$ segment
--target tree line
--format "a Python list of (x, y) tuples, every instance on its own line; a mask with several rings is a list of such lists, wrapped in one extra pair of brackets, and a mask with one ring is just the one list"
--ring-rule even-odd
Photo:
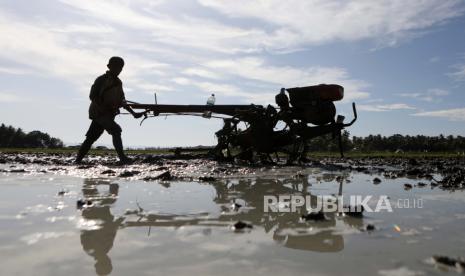
[[(432, 136), (418, 135), (414, 136), (397, 134), (389, 136), (375, 135), (369, 135), (365, 137), (351, 136), (349, 132), (345, 130), (342, 134), (342, 139), (344, 150), (350, 150), (363, 152), (384, 151), (397, 152), (395, 151), (416, 152), (465, 152), (465, 137), (459, 136), (447, 135)], [(26, 133), (20, 128), (15, 128), (12, 126), (0, 125), (0, 148), (63, 148), (64, 144), (60, 139), (52, 137), (48, 134), (40, 131), (33, 131)], [(308, 141), (308, 150), (324, 152), (327, 151), (339, 151), (338, 139), (333, 139), (332, 135), (324, 135), (326, 136), (317, 137)]]
[[(397, 134), (389, 136), (375, 135), (369, 135), (365, 137), (359, 137), (355, 136), (351, 137), (349, 131), (343, 131), (342, 138), (344, 150), (351, 150), (364, 152), (383, 151), (387, 151), (394, 152), (398, 151), (421, 152), (461, 152), (465, 151), (465, 137), (459, 136), (447, 135), (432, 136), (418, 135), (414, 136)], [(338, 151), (338, 139), (332, 139), (332, 135), (327, 135), (312, 139), (308, 144), (309, 150), (312, 151)]]
[(3, 148), (62, 148), (64, 145), (60, 139), (52, 137), (48, 134), (40, 131), (33, 131), (26, 133), (20, 128), (15, 128), (12, 126), (6, 126), (5, 124), (1, 124), (0, 129), (0, 147)]

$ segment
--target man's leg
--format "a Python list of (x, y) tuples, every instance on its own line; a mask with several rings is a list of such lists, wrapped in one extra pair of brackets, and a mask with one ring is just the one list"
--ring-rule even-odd
[(104, 130), (104, 128), (97, 123), (97, 122), (93, 120), (86, 134), (86, 138), (84, 142), (82, 143), (77, 156), (75, 160), (75, 163), (80, 163), (90, 149), (93, 143), (100, 137)]
[(124, 153), (122, 140), (121, 135), (121, 133), (117, 134), (113, 134), (112, 137), (114, 147), (121, 162), (129, 162), (130, 160)]
[(132, 160), (125, 155), (124, 153), (122, 140), (121, 135), (122, 130), (120, 126), (114, 121), (114, 118), (105, 118), (100, 121), (100, 123), (109, 134), (112, 135), (112, 139), (115, 150), (116, 151), (119, 158), (122, 163), (130, 163)]

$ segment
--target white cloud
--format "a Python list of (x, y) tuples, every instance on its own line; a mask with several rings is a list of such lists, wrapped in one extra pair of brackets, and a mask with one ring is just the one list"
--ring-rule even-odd
[(404, 103), (395, 103), (395, 104), (375, 105), (359, 105), (357, 106), (358, 110), (364, 111), (377, 112), (382, 112), (398, 110), (412, 110), (416, 109), (416, 108)]
[(69, 24), (71, 25), (59, 26), (50, 26), (50, 31), (62, 33), (70, 33), (74, 34), (77, 33), (98, 34), (102, 34), (115, 33), (116, 31), (115, 29), (110, 26), (106, 25), (89, 25)]
[(184, 78), (174, 78), (173, 81), (179, 85), (188, 86), (193, 86), (201, 89), (204, 93), (209, 94), (213, 93), (221, 98), (221, 96), (232, 97), (236, 97), (241, 98), (243, 102), (247, 104), (251, 103), (258, 104), (268, 104), (273, 102), (275, 94), (271, 93), (257, 92), (245, 92), (240, 88), (234, 85), (227, 84), (217, 83), (206, 81), (200, 81), (192, 79)]
[(436, 56), (432, 57), (429, 59), (430, 64), (431, 63), (436, 63), (440, 61), (442, 59), (440, 57)]
[(448, 74), (449, 76), (458, 81), (462, 81), (465, 80), (465, 64), (460, 64), (455, 66), (455, 71), (451, 73)]
[(465, 121), (465, 108), (458, 108), (454, 109), (438, 110), (434, 111), (422, 112), (412, 114), (412, 116), (427, 117), (434, 117), (443, 118), (447, 119), (451, 121)]
[(378, 105), (379, 108), (389, 110), (397, 110), (404, 109), (402, 110), (411, 109), (415, 109), (415, 108), (406, 104), (402, 103), (396, 103), (396, 104)]
[(23, 102), (28, 100), (26, 98), (17, 96), (11, 93), (4, 92), (0, 92), (0, 103), (8, 103)]
[(234, 1), (200, 0), (201, 4), (219, 11), (233, 18), (254, 18), (268, 23), (271, 30), (267, 38), (264, 42), (265, 46), (274, 49), (298, 47), (307, 44), (319, 44), (341, 40), (346, 41), (352, 41), (366, 39), (373, 39), (381, 41), (388, 45), (394, 45), (400, 40), (434, 25), (440, 24), (452, 18), (462, 15), (464, 11), (463, 1), (457, 0), (447, 0), (443, 1), (427, 0), (406, 1), (402, 0), (381, 0), (377, 1), (365, 0), (358, 1), (320, 0), (310, 0), (304, 1), (294, 0), (284, 1), (278, 0), (258, 1), (238, 0)]
[[(136, 88), (142, 90), (148, 87), (149, 82), (138, 79), (141, 74), (148, 75), (163, 75), (170, 65), (160, 62), (153, 58), (147, 59), (142, 56), (125, 51), (116, 45), (121, 44), (119, 36), (114, 36), (111, 28), (88, 25), (78, 25), (74, 24), (67, 26), (53, 27), (51, 23), (47, 23), (42, 26), (30, 24), (21, 20), (14, 16), (4, 13), (0, 11), (0, 33), (2, 33), (2, 40), (0, 40), (0, 57), (26, 67), (0, 67), (0, 72), (11, 74), (35, 74), (67, 80), (76, 86), (77, 90), (88, 93), (90, 83), (98, 75), (103, 73), (106, 69), (106, 64), (109, 56), (118, 55), (124, 56), (128, 61), (122, 74), (127, 82)], [(153, 83), (152, 88), (166, 91), (170, 90), (168, 86)], [(101, 38), (96, 40), (95, 36)], [(89, 31), (94, 29), (96, 32)]]
[[(140, 90), (140, 92), (144, 92), (150, 94), (162, 92), (166, 92), (175, 91), (174, 87), (167, 85), (159, 84), (152, 82), (146, 81), (142, 79), (132, 79), (129, 86), (132, 91), (135, 88)], [(131, 90), (125, 89), (126, 91), (130, 91)]]
[(367, 99), (363, 101), (365, 104), (370, 103), (380, 103), (384, 102), (384, 99), (378, 98), (370, 98), (372, 99)]
[(214, 79), (221, 79), (222, 77), (221, 75), (215, 72), (201, 68), (197, 68), (191, 67), (193, 68), (188, 68), (181, 73), (191, 76), (197, 76), (205, 78)]
[(178, 47), (187, 47), (191, 49), (199, 49), (224, 53), (249, 52), (257, 51), (259, 45), (265, 34), (262, 30), (255, 28), (246, 29), (223, 24), (219, 22), (203, 18), (196, 17), (188, 15), (179, 16), (176, 14), (166, 15), (157, 11), (156, 7), (147, 8), (143, 9), (137, 8), (137, 1), (132, 2), (118, 1), (108, 1), (102, 0), (97, 2), (90, 0), (60, 0), (65, 4), (82, 11), (87, 15), (90, 15), (99, 20), (118, 25), (139, 30), (146, 30), (146, 34), (152, 41)]
[[(463, 13), (461, 2), (453, 0), (391, 1), (335, 1), (331, 0), (285, 1), (270, 0), (266, 1), (200, 1), (126, 0), (63, 0), (44, 3), (44, 8), (35, 10), (13, 3), (8, 8), (0, 7), (0, 74), (16, 75), (8, 86), (17, 86), (30, 97), (38, 92), (38, 84), (53, 83), (57, 93), (83, 92), (87, 94), (92, 81), (105, 70), (108, 57), (118, 54), (126, 59), (126, 66), (121, 75), (126, 91), (143, 92), (139, 94), (126, 94), (127, 98), (136, 101), (153, 101), (149, 95), (156, 91), (163, 94), (163, 100), (186, 103), (203, 102), (207, 95), (213, 92), (218, 94), (218, 102), (267, 104), (274, 102), (274, 96), (281, 87), (307, 86), (322, 83), (336, 83), (345, 86), (345, 101), (360, 99), (370, 100), (370, 84), (338, 65), (327, 48), (315, 46), (333, 43), (359, 41), (381, 42), (387, 45), (393, 45), (416, 34), (423, 33)], [(324, 54), (331, 66), (323, 66), (313, 63), (295, 62), (294, 56), (280, 55), (302, 49), (313, 50), (303, 53), (305, 57)], [(375, 107), (364, 107), (381, 111), (411, 109), (409, 105), (386, 105), (382, 102), (374, 102)], [(0, 94), (0, 102), (10, 102), (21, 100), (12, 93)], [(59, 97), (56, 105), (65, 105), (67, 100)], [(68, 120), (71, 113), (66, 113), (61, 120)], [(84, 111), (87, 96), (80, 105)], [(49, 91), (39, 91), (45, 95)]]
[(17, 75), (24, 75), (33, 73), (31, 70), (21, 67), (3, 66), (0, 66), (0, 73), (6, 74)]
[(179, 77), (175, 78), (172, 79), (174, 83), (181, 85), (189, 85), (191, 81), (187, 78)]
[(240, 0), (236, 1), (222, 1), (200, 0), (198, 10), (208, 7), (233, 18), (250, 18), (256, 20), (247, 24), (226, 23), (197, 16), (195, 12), (175, 14), (162, 12), (160, 6), (163, 2), (159, 1), (152, 5), (147, 5), (148, 1), (122, 1), (62, 0), (60, 1), (85, 15), (105, 23), (146, 31), (146, 35), (155, 42), (182, 47), (227, 53), (255, 53), (265, 50), (277, 52), (288, 52), (320, 44), (337, 41), (355, 41), (371, 39), (386, 45), (396, 45), (400, 39), (407, 38), (423, 33), (427, 28), (443, 23), (452, 18), (462, 15), (465, 9), (460, 0), (446, 0), (439, 2), (432, 0), (403, 1), (399, 0), (391, 1), (340, 1), (336, 0), (328, 1), (315, 0), (305, 1), (296, 0), (284, 1), (275, 0), (263, 1)]
[[(0, 12), (0, 29), (5, 39), (0, 40), (1, 57), (33, 67), (38, 71), (72, 81), (87, 93), (89, 80), (104, 70), (108, 55), (123, 55), (128, 61), (122, 76), (127, 84), (138, 90), (146, 90), (153, 87), (163, 91), (173, 91), (167, 81), (180, 78), (182, 74), (191, 77), (229, 81), (224, 75), (240, 77), (257, 87), (262, 83), (268, 83), (264, 88), (256, 90), (255, 94), (270, 93), (269, 88), (302, 86), (324, 83), (338, 83), (345, 87), (345, 101), (369, 97), (367, 82), (350, 77), (346, 69), (338, 67), (309, 66), (305, 67), (276, 66), (259, 56), (261, 50), (266, 49), (284, 52), (303, 47), (339, 40), (356, 40), (381, 37), (399, 37), (406, 32), (424, 28), (440, 23), (461, 13), (456, 1), (446, 1), (433, 5), (431, 1), (415, 2), (415, 9), (408, 9), (411, 3), (362, 1), (350, 2), (294, 1), (289, 2), (275, 1), (262, 2), (246, 1), (233, 2), (229, 1), (221, 2), (200, 1), (199, 9), (209, 7), (233, 17), (248, 17), (261, 20), (238, 26), (230, 21), (221, 21), (202, 17), (194, 12), (186, 14), (162, 13), (159, 7), (170, 2), (122, 1), (61, 0), (62, 8), (72, 12), (83, 24), (62, 24), (59, 18), (49, 18), (45, 21), (33, 22)], [(252, 53), (256, 56), (240, 57), (242, 53)], [(152, 81), (148, 81), (148, 74), (157, 75)], [(230, 58), (233, 53), (239, 58)]]
[(100, 68), (103, 60), (99, 60), (99, 56), (103, 59), (103, 55), (97, 51), (93, 51), (77, 48), (67, 45), (66, 37), (57, 34), (49, 30), (21, 22), (13, 17), (0, 12), (0, 32), (2, 35), (0, 42), (0, 57), (21, 64), (26, 65), (45, 75), (50, 74), (75, 80), (93, 73), (92, 68)]
[(198, 87), (204, 91), (209, 94), (213, 93), (217, 94), (221, 94), (227, 96), (246, 97), (250, 94), (244, 92), (239, 88), (233, 85), (208, 82), (203, 81), (199, 82), (195, 81), (191, 81), (190, 84)]
[(398, 96), (412, 98), (424, 101), (430, 102), (437, 101), (441, 101), (443, 97), (449, 95), (449, 93), (447, 90), (436, 88), (432, 88), (423, 93), (402, 93)]
[(270, 83), (278, 87), (286, 87), (305, 86), (323, 83), (336, 83), (345, 86), (345, 101), (363, 98), (367, 98), (370, 94), (363, 89), (369, 86), (366, 82), (350, 78), (348, 73), (345, 69), (336, 67), (312, 67), (300, 68), (289, 66), (279, 66), (267, 65), (263, 59), (257, 58), (241, 58), (237, 59), (214, 60), (203, 64), (207, 67), (218, 72), (239, 76), (241, 78)]
[(449, 92), (443, 89), (433, 88), (434, 89), (430, 89), (426, 92), (430, 95), (437, 96), (445, 96), (449, 95)]

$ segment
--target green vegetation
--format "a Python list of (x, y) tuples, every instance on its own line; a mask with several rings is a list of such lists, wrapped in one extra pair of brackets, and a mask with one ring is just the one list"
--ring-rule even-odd
[(62, 141), (60, 139), (52, 137), (46, 133), (38, 131), (33, 131), (26, 133), (20, 128), (15, 128), (12, 126), (7, 126), (1, 123), (0, 130), (0, 147), (3, 148), (61, 148), (64, 146)]
[[(448, 135), (447, 137), (442, 135), (436, 136), (429, 136), (419, 135), (413, 136), (396, 134), (391, 136), (371, 135), (364, 137), (359, 137), (353, 136), (351, 139), (348, 131), (344, 131), (342, 135), (343, 146), (345, 151), (353, 151), (363, 153), (381, 152), (392, 153), (406, 153), (410, 152), (425, 153), (450, 153), (454, 154), (458, 152), (465, 152), (465, 137)], [(337, 139), (332, 139), (331, 135), (327, 135), (312, 139), (308, 144), (309, 151), (314, 152), (338, 152), (338, 143)]]
[[(351, 137), (348, 131), (342, 132), (342, 139), (344, 151), (347, 157), (403, 157), (408, 158), (431, 157), (452, 157), (465, 156), (465, 137), (459, 136), (425, 136), (421, 135), (413, 136), (396, 134), (391, 136), (371, 135), (364, 137)], [(76, 154), (78, 147), (74, 146), (70, 147), (64, 147), (63, 143), (60, 139), (52, 137), (45, 133), (38, 131), (34, 131), (26, 133), (20, 128), (16, 128), (2, 124), (0, 127), (0, 153), (35, 153), (58, 154)], [(339, 151), (338, 140), (329, 135), (325, 135), (311, 140), (308, 144), (308, 157), (339, 157)], [(131, 149), (125, 150), (129, 154), (171, 154), (175, 152), (176, 148), (148, 148), (146, 149)], [(207, 153), (211, 147), (205, 147), (200, 146), (180, 149), (182, 153)], [(90, 153), (100, 155), (115, 154), (113, 149), (100, 146), (91, 150)]]
[[(74, 147), (69, 147), (65, 148), (0, 148), (0, 153), (34, 153), (57, 154), (76, 154), (78, 149)], [(176, 148), (170, 149), (165, 148), (163, 149), (132, 149), (124, 150), (128, 154), (173, 154)], [(91, 149), (89, 153), (97, 155), (116, 155), (115, 149)], [(183, 149), (182, 152), (185, 153), (192, 152), (201, 153), (205, 153), (209, 150), (199, 151), (201, 150), (195, 150)]]
[[(350, 158), (411, 158), (431, 158), (435, 157), (442, 158), (448, 158), (465, 157), (465, 153), (445, 152), (400, 152), (400, 153), (384, 151), (363, 152), (357, 151), (348, 151), (344, 152), (344, 156)], [(339, 152), (309, 152), (307, 157), (340, 157)]]

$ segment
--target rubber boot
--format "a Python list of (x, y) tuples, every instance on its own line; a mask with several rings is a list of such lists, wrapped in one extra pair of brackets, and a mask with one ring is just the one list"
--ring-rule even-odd
[(129, 164), (133, 161), (124, 154), (123, 146), (122, 142), (121, 135), (114, 135), (112, 136), (113, 140), (113, 144), (119, 158), (121, 164)]
[(93, 143), (93, 141), (89, 139), (86, 139), (81, 145), (76, 158), (74, 162), (76, 164), (80, 164), (85, 156), (87, 154), (91, 147)]

